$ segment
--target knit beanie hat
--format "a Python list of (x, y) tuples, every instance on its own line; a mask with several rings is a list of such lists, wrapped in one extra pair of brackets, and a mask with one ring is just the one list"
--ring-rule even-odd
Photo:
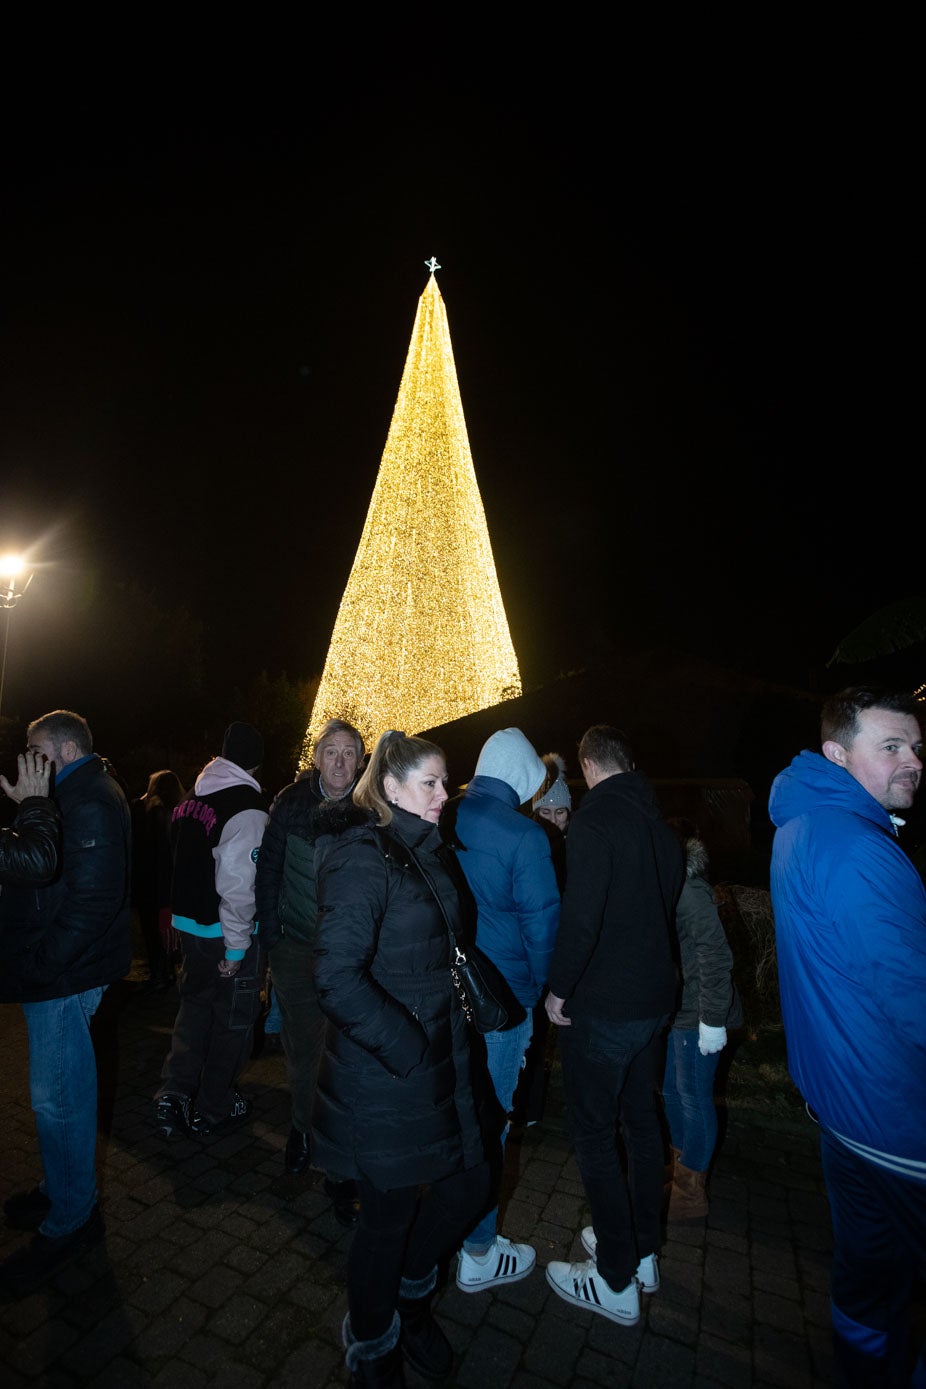
[(543, 807), (572, 809), (571, 794), (565, 779), (565, 761), (557, 754), (544, 754), (543, 760), (549, 774), (555, 774), (555, 778), (550, 786), (542, 796), (535, 795), (532, 803), (532, 809), (536, 810)]
[(222, 757), (236, 764), (244, 770), (249, 771), (257, 768), (262, 764), (264, 752), (263, 738), (259, 731), (250, 723), (237, 721), (230, 724), (225, 732), (222, 750)]
[(489, 737), (480, 752), (475, 771), (475, 776), (484, 775), (498, 779), (510, 786), (518, 797), (518, 804), (524, 804), (539, 789), (546, 777), (546, 768), (534, 749), (522, 732), (515, 727), (498, 731)]

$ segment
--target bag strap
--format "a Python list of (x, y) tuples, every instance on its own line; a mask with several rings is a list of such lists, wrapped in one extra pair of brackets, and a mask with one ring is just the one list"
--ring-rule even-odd
[[(434, 897), (446, 926), (451, 946), (454, 953), (453, 963), (464, 963), (467, 957), (459, 945), (444, 903), (433, 880), (411, 846), (403, 840), (401, 846), (416, 869)], [(393, 836), (389, 835), (385, 827), (377, 826), (376, 832), (384, 852), (388, 856), (390, 847), (397, 842)]]

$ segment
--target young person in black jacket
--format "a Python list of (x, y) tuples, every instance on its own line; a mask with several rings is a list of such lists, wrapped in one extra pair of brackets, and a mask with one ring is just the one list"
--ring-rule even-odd
[[(579, 744), (579, 761), (588, 789), (571, 820), (567, 842), (567, 878), (556, 945), (549, 973), (548, 1017), (558, 1027), (568, 1123), (593, 1222), (586, 1247), (592, 1259), (575, 1263), (555, 1261), (547, 1265), (547, 1280), (561, 1298), (629, 1327), (640, 1321), (640, 1290), (652, 1294), (659, 1287), (658, 1260), (663, 1171), (663, 1140), (653, 1085), (658, 1045), (676, 1004), (677, 974), (674, 958), (674, 917), (685, 874), (678, 840), (664, 820), (649, 780), (635, 769), (630, 745), (620, 729), (600, 724), (587, 730)], [(625, 1145), (629, 1181), (625, 1176), (615, 1136), (619, 1127)]]

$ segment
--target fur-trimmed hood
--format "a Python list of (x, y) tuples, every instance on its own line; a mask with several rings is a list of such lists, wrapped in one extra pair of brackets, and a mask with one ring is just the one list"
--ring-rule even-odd
[(349, 829), (364, 826), (376, 826), (377, 818), (373, 812), (357, 806), (349, 795), (337, 800), (327, 800), (319, 806), (314, 818), (313, 825), (316, 840), (326, 835), (339, 836)]
[(686, 880), (696, 876), (708, 877), (709, 857), (705, 844), (699, 838), (691, 837), (684, 840), (683, 846), (686, 868)]

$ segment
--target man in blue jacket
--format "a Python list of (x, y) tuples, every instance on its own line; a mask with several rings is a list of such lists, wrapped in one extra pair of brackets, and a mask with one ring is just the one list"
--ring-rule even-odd
[[(519, 810), (546, 781), (547, 768), (522, 732), (514, 727), (494, 732), (481, 749), (474, 776), (460, 800), (450, 804), (459, 850), (459, 859), (477, 906), (477, 945), (494, 963), (527, 1013), (524, 1021), (504, 1031), (486, 1034), (488, 1068), (503, 1111), (510, 1114), (517, 1083), (532, 1033), (532, 1012), (544, 988), (558, 924), (560, 896), (547, 836), (537, 823)], [(497, 1208), (490, 1210), (466, 1239), (459, 1258), (457, 1285), (465, 1292), (475, 1292), (520, 1280), (529, 1274), (537, 1258), (534, 1249), (508, 1240), (497, 1233)]]
[[(926, 893), (922, 879), (898, 841), (899, 814), (911, 808), (922, 774), (922, 707), (910, 694), (853, 686), (827, 699), (821, 715), (822, 754), (803, 750), (773, 782), (769, 808), (776, 830), (770, 871), (780, 986), (790, 1073), (820, 1124), (822, 1158), (834, 1232), (831, 1304), (838, 1383), (851, 1386), (908, 1384), (909, 1312), (914, 1277), (926, 1271), (926, 1047), (923, 1018), (926, 995)], [(926, 1362), (918, 1372), (926, 1384)]]

